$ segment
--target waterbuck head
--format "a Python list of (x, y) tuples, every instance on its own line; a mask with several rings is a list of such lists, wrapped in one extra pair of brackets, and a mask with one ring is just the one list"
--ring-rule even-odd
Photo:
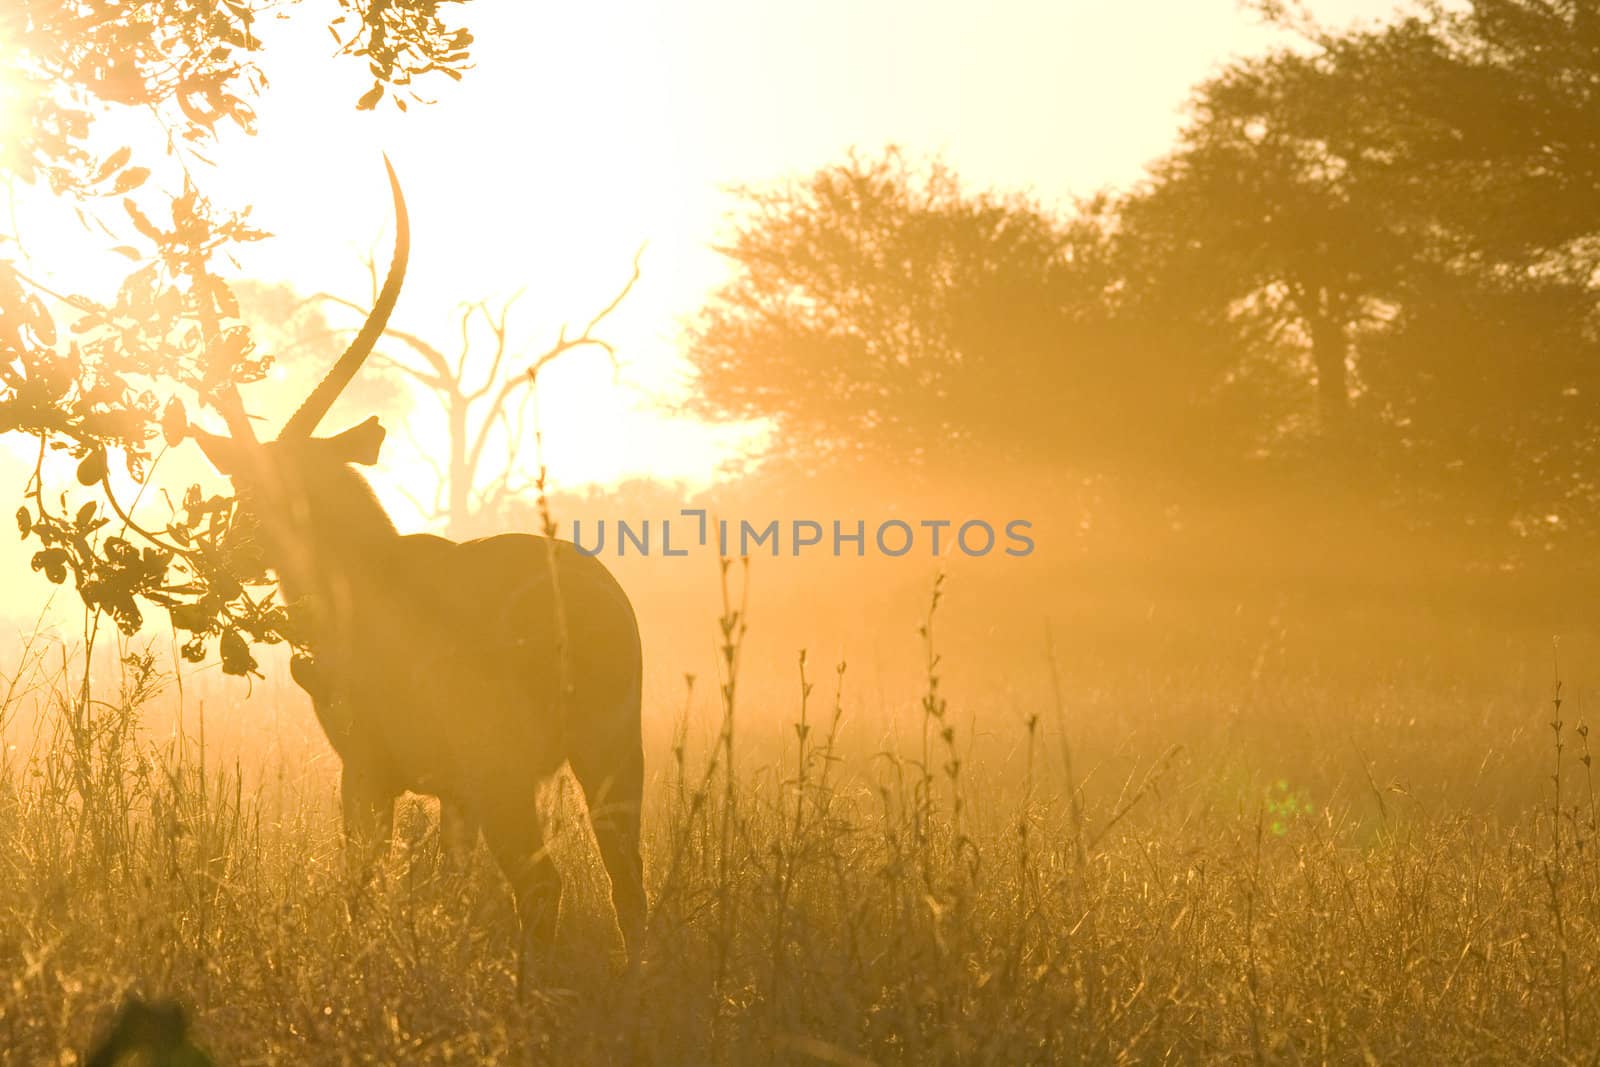
[(396, 536), (396, 529), (353, 464), (375, 464), (385, 433), (376, 416), (331, 437), (312, 436), (319, 424), (375, 346), (396, 303), (405, 272), (409, 250), (409, 225), (402, 192), (394, 170), (386, 159), (396, 218), (396, 246), (390, 269), (372, 310), (355, 339), (271, 442), (257, 442), (236, 391), (227, 386), (217, 402), (231, 436), (223, 437), (194, 429), (190, 432), (217, 470), (231, 479), (237, 498), (232, 541), (254, 545), (254, 561), (272, 567), (287, 586), (312, 593), (324, 575), (370, 556), (373, 549)]

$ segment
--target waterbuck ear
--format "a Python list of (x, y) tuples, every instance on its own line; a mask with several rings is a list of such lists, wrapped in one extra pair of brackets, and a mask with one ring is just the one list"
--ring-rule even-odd
[(330, 456), (339, 462), (360, 464), (369, 466), (375, 464), (386, 433), (376, 416), (371, 416), (360, 424), (321, 442)]
[(197, 442), (208, 459), (219, 473), (228, 476), (234, 475), (239, 467), (239, 449), (231, 439), (206, 432), (190, 425), (188, 435)]

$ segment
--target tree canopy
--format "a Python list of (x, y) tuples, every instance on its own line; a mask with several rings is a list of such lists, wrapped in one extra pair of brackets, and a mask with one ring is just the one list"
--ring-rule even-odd
[(1290, 11), (1272, 16), (1300, 33), (1294, 46), (1235, 62), (1197, 88), (1177, 143), (1136, 188), (1053, 211), (1018, 196), (964, 190), (948, 167), (911, 168), (898, 153), (830, 166), (801, 181), (743, 192), (745, 210), (724, 249), (735, 271), (689, 330), (688, 354), (700, 372), (699, 410), (714, 416), (773, 419), (787, 451), (817, 465), (863, 450), (928, 464), (969, 446), (997, 461), (1026, 452), (1073, 469), (1174, 473), (1191, 488), (1298, 477), (1400, 509), (1413, 522), (1466, 526), (1535, 544), (1600, 530), (1594, 450), (1600, 427), (1595, 288), (1600, 276), (1600, 127), (1593, 122), (1600, 85), (1600, 18), (1588, 0), (1482, 0), (1459, 9), (1424, 3), (1380, 26), (1331, 32)]
[(803, 462), (826, 465), (869, 457), (925, 467), (964, 458), (980, 463), (1013, 461), (1039, 455), (1085, 461), (1162, 451), (1175, 424), (1206, 427), (1223, 383), (1220, 365), (1163, 359), (1176, 339), (1161, 321), (1133, 316), (1119, 261), (1127, 252), (1108, 202), (1086, 203), (1075, 217), (1062, 219), (1023, 197), (967, 191), (943, 164), (918, 169), (894, 149), (874, 158), (856, 156), (775, 190), (742, 189), (744, 211), (723, 251), (737, 266), (733, 278), (711, 300), (690, 328), (686, 352), (700, 372), (692, 408), (703, 416), (772, 419), (783, 448)]

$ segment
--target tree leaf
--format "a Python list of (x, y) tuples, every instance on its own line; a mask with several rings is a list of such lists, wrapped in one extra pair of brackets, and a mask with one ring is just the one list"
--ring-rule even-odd
[(143, 184), (150, 174), (150, 170), (145, 167), (129, 167), (118, 175), (113, 187), (113, 194), (124, 194)]
[(107, 469), (107, 464), (104, 450), (97, 448), (84, 457), (77, 469), (77, 476), (79, 483), (88, 486), (99, 483), (105, 476)]
[(166, 407), (161, 420), (161, 428), (165, 444), (169, 447), (175, 447), (184, 440), (188, 429), (188, 423), (184, 406), (180, 398), (174, 397)]
[(97, 170), (94, 180), (97, 183), (104, 180), (112, 174), (127, 165), (131, 157), (131, 146), (122, 146), (106, 159)]

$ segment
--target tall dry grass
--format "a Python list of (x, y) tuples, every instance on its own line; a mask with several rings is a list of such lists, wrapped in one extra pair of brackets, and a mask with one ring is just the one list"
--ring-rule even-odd
[[(351, 886), (342, 861), (330, 773), (301, 774), (292, 751), (253, 755), (218, 742), (217, 716), (188, 699), (158, 725), (153, 710), (177, 696), (157, 654), (123, 645), (88, 685), (83, 657), (40, 637), (17, 653), (0, 715), (0, 1040), (4, 1063), (73, 1063), (128, 994), (175, 998), (192, 1010), (195, 1036), (221, 1063), (573, 1063), (1578, 1062), (1600, 1047), (1600, 846), (1589, 732), (1549, 666), (1539, 705), (1447, 685), (1432, 667), (1409, 679), (1369, 664), (1339, 684), (1267, 646), (1234, 663), (1215, 645), (1191, 662), (1134, 659), (1120, 676), (1082, 677), (1089, 653), (1056, 633), (1040, 689), (986, 720), (955, 683), (942, 644), (950, 614), (938, 587), (922, 621), (904, 627), (922, 662), (921, 683), (896, 702), (896, 727), (856, 728), (872, 714), (848, 663), (795, 656), (786, 692), (750, 690), (741, 573), (725, 568), (713, 677), (689, 680), (679, 697), (658, 694), (646, 841), (652, 912), (644, 965), (619, 974), (599, 875), (567, 787), (547, 789), (546, 801), (565, 829), (554, 845), (569, 876), (561, 947), (518, 1001), (509, 899), (486, 856), (463, 878), (442, 865), (428, 805), (404, 806), (394, 849), (372, 887)], [(1137, 708), (1140, 730), (1110, 712)]]

